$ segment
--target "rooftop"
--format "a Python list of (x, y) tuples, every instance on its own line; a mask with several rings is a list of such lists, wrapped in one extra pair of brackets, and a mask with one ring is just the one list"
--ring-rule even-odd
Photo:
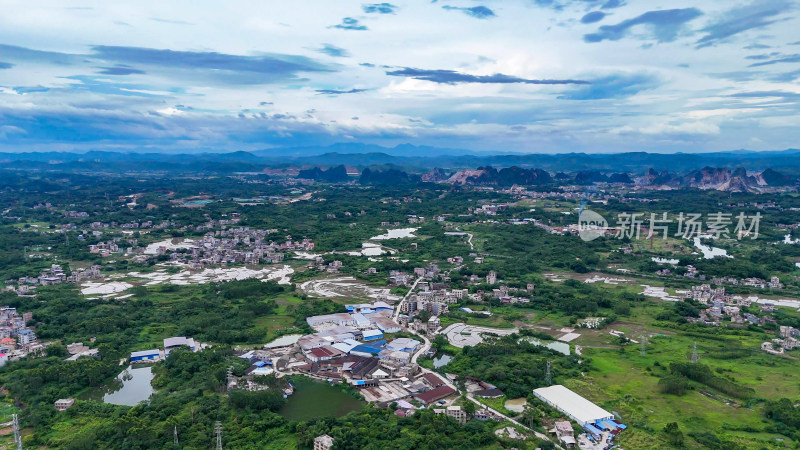
[(613, 417), (613, 414), (601, 408), (595, 404), (560, 384), (533, 390), (534, 394), (539, 398), (555, 406), (563, 412), (573, 418), (582, 425), (588, 422), (594, 422), (595, 420)]

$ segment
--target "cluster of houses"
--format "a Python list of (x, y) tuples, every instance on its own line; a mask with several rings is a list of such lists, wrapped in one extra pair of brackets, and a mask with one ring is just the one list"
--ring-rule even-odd
[[(330, 263), (325, 263), (323, 256), (317, 256), (308, 264), (308, 268), (323, 271), (333, 274), (338, 274), (340, 270), (343, 265), (342, 261), (338, 260), (331, 261)], [(371, 272), (367, 271), (370, 273), (377, 273), (375, 272)]]
[(474, 413), (470, 416), (462, 406), (451, 405), (444, 408), (433, 408), (434, 414), (444, 414), (456, 420), (459, 424), (464, 425), (470, 420), (473, 419), (481, 421), (494, 420), (502, 423), (505, 419), (503, 417), (496, 414), (491, 410), (484, 408), (476, 409)]
[(285, 251), (313, 250), (314, 244), (309, 238), (294, 242), (290, 236), (286, 236), (286, 241), (279, 243), (267, 240), (267, 236), (272, 230), (251, 229), (246, 227), (232, 229), (220, 230), (208, 233), (201, 239), (192, 243), (188, 249), (181, 249), (174, 251), (165, 246), (156, 248), (156, 254), (164, 254), (171, 251), (171, 260), (188, 264), (191, 268), (198, 269), (208, 265), (225, 265), (231, 263), (256, 264), (265, 263), (269, 264), (283, 262)]
[(711, 279), (711, 283), (717, 285), (728, 284), (736, 286), (756, 287), (762, 289), (783, 289), (784, 285), (777, 276), (771, 277), (769, 281), (762, 279), (753, 277), (740, 280), (734, 277), (728, 277), (715, 277)]
[(800, 330), (797, 329), (791, 326), (779, 326), (779, 338), (772, 339), (771, 342), (763, 342), (761, 348), (766, 352), (776, 354), (781, 354), (785, 351), (790, 351), (800, 346), (800, 341), (798, 341), (798, 337), (800, 337)]
[(10, 360), (16, 360), (25, 356), (31, 353), (37, 353), (44, 349), (43, 344), (39, 342), (34, 332), (26, 325), (33, 317), (31, 312), (24, 313), (20, 315), (14, 307), (4, 306), (0, 308), (0, 367)]
[(476, 208), (472, 212), (475, 214), (481, 214), (493, 216), (493, 215), (497, 215), (498, 212), (504, 211), (508, 209), (508, 204), (486, 204)]
[[(687, 297), (708, 306), (705, 310), (701, 311), (699, 318), (687, 318), (691, 322), (696, 322), (711, 325), (719, 325), (724, 319), (736, 324), (762, 326), (768, 323), (776, 324), (776, 319), (768, 313), (775, 312), (775, 305), (768, 302), (760, 302), (757, 296), (744, 297), (726, 293), (724, 287), (713, 288), (708, 283), (698, 286), (693, 286)], [(761, 349), (769, 353), (780, 354), (794, 349), (800, 346), (800, 330), (790, 326), (779, 326), (779, 337), (767, 342), (762, 343)], [(743, 306), (749, 309), (754, 304), (759, 305), (759, 311), (763, 314), (759, 315), (743, 311)]]
[[(718, 286), (724, 284), (736, 286), (752, 287), (762, 289), (783, 289), (784, 285), (777, 276), (772, 276), (769, 281), (759, 278), (753, 277), (741, 279), (729, 276), (724, 277), (715, 277), (711, 278), (710, 283)], [(705, 275), (699, 273), (698, 269), (691, 265), (686, 265), (686, 271), (683, 276), (688, 278), (697, 279), (704, 281), (707, 279)], [(659, 269), (656, 273), (660, 275), (671, 275), (670, 269)]]
[[(690, 298), (709, 307), (700, 312), (700, 318), (687, 318), (691, 322), (697, 322), (712, 325), (719, 325), (722, 321), (727, 319), (736, 324), (747, 324), (761, 326), (769, 322), (775, 323), (775, 319), (767, 314), (758, 316), (750, 312), (743, 312), (741, 307), (749, 307), (754, 303), (759, 304), (756, 296), (744, 297), (727, 293), (724, 287), (712, 288), (710, 284), (703, 284), (698, 286), (693, 286), (685, 298)], [(770, 303), (760, 303), (760, 312), (765, 313), (774, 312), (775, 306)]]
[[(46, 286), (59, 284), (64, 282), (73, 283), (78, 283), (85, 280), (97, 278), (101, 277), (100, 270), (100, 266), (94, 265), (85, 269), (74, 269), (68, 276), (59, 264), (52, 264), (50, 269), (42, 272), (36, 277), (21, 277), (16, 280), (10, 280), (8, 285), (4, 290), (14, 292), (21, 296), (32, 294), (36, 286)], [(16, 282), (16, 286), (12, 285)]]

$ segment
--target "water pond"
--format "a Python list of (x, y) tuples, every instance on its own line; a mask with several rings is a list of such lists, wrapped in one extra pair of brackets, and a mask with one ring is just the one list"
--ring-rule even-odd
[(703, 245), (700, 238), (694, 238), (694, 245), (699, 249), (702, 254), (704, 259), (712, 259), (717, 256), (721, 257), (734, 258), (729, 255), (725, 249)]
[(521, 338), (533, 344), (538, 346), (542, 346), (560, 353), (564, 355), (570, 355), (570, 347), (568, 343), (563, 342), (555, 341), (544, 343), (538, 339), (530, 337)]
[(134, 406), (143, 401), (147, 401), (155, 391), (151, 384), (154, 377), (150, 366), (129, 366), (114, 379), (83, 394), (80, 398), (84, 400), (88, 400), (101, 401), (105, 403), (128, 406)]
[(505, 409), (516, 413), (520, 413), (524, 412), (524, 408), (527, 404), (526, 398), (523, 397), (515, 399), (508, 399), (504, 404)]
[(437, 369), (445, 366), (454, 358), (450, 355), (446, 354), (442, 354), (433, 359), (433, 366)]
[(304, 378), (294, 378), (293, 384), (295, 388), (294, 394), (289, 397), (287, 404), (278, 412), (285, 418), (296, 421), (304, 421), (327, 417), (340, 417), (363, 408), (365, 403), (342, 390), (340, 386)]

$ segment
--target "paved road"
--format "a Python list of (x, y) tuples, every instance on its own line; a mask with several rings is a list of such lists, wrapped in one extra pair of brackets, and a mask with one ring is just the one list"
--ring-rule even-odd
[[(421, 348), (413, 355), (412, 354), (411, 363), (415, 365), (420, 354), (424, 355), (431, 347), (431, 343), (427, 336), (423, 335), (419, 335), (423, 340), (423, 344)], [(423, 369), (424, 372), (428, 369)]]
[(406, 302), (415, 289), (417, 285), (424, 277), (418, 277), (413, 284), (407, 293), (399, 303), (398, 303), (395, 311), (393, 317), (394, 320), (397, 321), (403, 303)]

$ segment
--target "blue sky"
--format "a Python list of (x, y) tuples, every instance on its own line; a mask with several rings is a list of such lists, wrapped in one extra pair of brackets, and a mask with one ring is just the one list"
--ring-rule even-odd
[(774, 150), (800, 146), (800, 5), (794, 0), (723, 1), (573, 0), (457, 0), (370, 2), (334, 1), (141, 1), (133, 2), (72, 1), (5, 2), (0, 21), (0, 151), (100, 150), (228, 151), (359, 142), (392, 146), (403, 143), (504, 152), (573, 152)]

